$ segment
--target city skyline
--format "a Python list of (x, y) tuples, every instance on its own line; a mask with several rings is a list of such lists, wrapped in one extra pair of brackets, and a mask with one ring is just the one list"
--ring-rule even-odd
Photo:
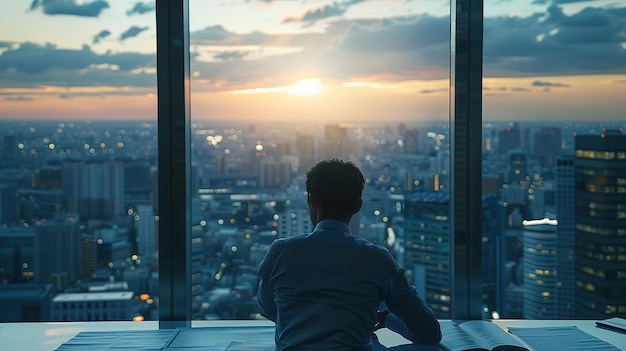
[[(403, 121), (448, 120), (449, 1), (410, 2), (365, 0), (328, 1), (239, 1), (216, 3), (190, 0), (191, 68), (192, 72), (191, 111), (194, 120), (280, 121), (371, 122), (389, 118)], [(8, 3), (0, 16), (0, 119), (156, 119), (155, 31), (153, 2), (35, 0)], [(557, 1), (512, 2), (486, 1), (484, 25), (484, 120), (622, 120), (624, 104), (620, 87), (626, 86), (626, 7), (606, 0), (569, 2)]]

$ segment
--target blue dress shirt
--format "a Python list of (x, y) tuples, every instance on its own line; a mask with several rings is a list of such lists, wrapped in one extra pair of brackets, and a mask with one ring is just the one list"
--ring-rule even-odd
[(437, 344), (441, 338), (439, 324), (431, 309), (418, 297), (414, 287), (409, 284), (404, 274), (404, 270), (389, 253), (387, 249), (351, 234), (346, 223), (334, 220), (323, 220), (318, 223), (313, 232), (276, 240), (272, 243), (258, 269), (259, 285), (257, 297), (262, 315), (276, 323), (275, 341), (277, 350), (372, 350), (372, 335), (377, 316), (377, 309), (381, 302), (385, 303), (393, 314), (389, 314), (386, 320), (397, 318), (405, 324), (398, 327), (404, 336), (417, 344)]

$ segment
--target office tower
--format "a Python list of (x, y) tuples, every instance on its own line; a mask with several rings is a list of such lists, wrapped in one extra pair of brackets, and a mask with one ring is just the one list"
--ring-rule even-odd
[(325, 125), (324, 139), (319, 144), (319, 159), (322, 160), (332, 158), (336, 158), (342, 160), (348, 160), (349, 155), (349, 151), (348, 128), (335, 124), (330, 125)]
[(507, 178), (506, 180), (507, 184), (523, 184), (529, 180), (527, 169), (527, 155), (518, 151), (510, 151), (508, 154), (508, 167)]
[(417, 154), (419, 151), (419, 145), (418, 141), (419, 141), (418, 137), (419, 131), (416, 129), (410, 128), (412, 129), (406, 129), (402, 132), (402, 136), (403, 146), (404, 153), (413, 154)]
[(297, 155), (299, 159), (299, 167), (298, 172), (303, 173), (307, 172), (315, 163), (314, 146), (314, 139), (312, 135), (308, 134), (304, 134), (298, 133), (296, 136), (296, 149)]
[(150, 173), (150, 168), (151, 166), (149, 162), (129, 162), (124, 165), (124, 195), (125, 203), (130, 205), (149, 204), (150, 198), (150, 194), (152, 187)]
[(4, 224), (8, 224), (13, 222), (17, 220), (17, 203), (16, 186), (11, 183), (0, 183), (0, 225)]
[(152, 257), (156, 257), (157, 252), (156, 245), (156, 232), (158, 224), (153, 212), (153, 207), (149, 205), (138, 205), (136, 211), (137, 213), (135, 217), (135, 225), (137, 241), (138, 254), (146, 260)]
[(120, 161), (106, 161), (101, 163), (97, 162), (63, 162), (63, 188), (66, 212), (77, 212), (84, 218), (93, 218), (106, 219), (125, 214), (124, 195), (124, 164)]
[(407, 271), (407, 275), (427, 304), (431, 307), (438, 318), (450, 318), (450, 229), (448, 216), (449, 212), (449, 196), (447, 192), (419, 192), (406, 195), (405, 201), (404, 218), (405, 254), (403, 264)]
[(263, 160), (260, 164), (259, 186), (263, 188), (273, 187), (286, 188), (291, 184), (291, 165), (289, 162), (281, 161), (275, 161)]
[(79, 247), (79, 277), (92, 277), (97, 269), (102, 267), (96, 267), (97, 253), (97, 244), (94, 235), (91, 233), (81, 233)]
[(498, 153), (501, 155), (506, 155), (510, 150), (520, 149), (522, 145), (521, 137), (521, 133), (518, 122), (514, 122), (510, 123), (508, 127), (499, 129), (498, 138)]
[(42, 283), (52, 283), (55, 291), (64, 291), (79, 278), (80, 266), (79, 258), (80, 252), (79, 248), (80, 244), (79, 217), (75, 215), (67, 215), (67, 216), (55, 218), (47, 220), (42, 220), (36, 223), (34, 233), (34, 263), (35, 281)]
[(3, 140), (3, 157), (7, 158), (8, 159), (15, 157), (17, 154), (18, 147), (17, 138), (15, 135), (4, 135)]
[[(405, 195), (403, 224), (405, 241), (403, 265), (411, 282), (415, 285), (418, 292), (439, 318), (450, 318), (450, 259), (449, 192), (417, 192)], [(497, 285), (497, 278), (505, 275), (501, 271), (504, 261), (502, 254), (503, 213), (495, 195), (484, 195), (482, 201), (482, 234), (483, 250), (481, 259), (483, 284), (483, 307), (491, 311), (501, 310), (502, 287)]]
[(59, 165), (47, 165), (41, 167), (39, 171), (39, 176), (38, 187), (42, 189), (62, 189), (62, 167)]
[(34, 259), (33, 255), (34, 229), (32, 226), (26, 227), (20, 226), (4, 227), (0, 226), (0, 281), (7, 283), (28, 282), (33, 280), (34, 272)]
[(601, 135), (576, 135), (575, 140), (575, 241), (576, 254), (575, 258), (576, 278), (576, 317), (599, 319), (617, 316), (626, 317), (626, 221), (626, 136), (618, 131), (604, 131)]
[(534, 133), (533, 138), (533, 155), (538, 161), (542, 169), (549, 170), (554, 166), (556, 157), (561, 155), (561, 128), (557, 127), (543, 127)]
[(556, 175), (555, 205), (558, 224), (556, 228), (556, 270), (557, 274), (556, 297), (556, 319), (575, 319), (575, 278), (574, 269), (575, 239), (574, 235), (575, 227), (575, 179), (574, 156), (561, 156), (556, 158), (556, 165), (555, 169)]
[(556, 255), (557, 250), (555, 229), (556, 221), (532, 220), (524, 221), (523, 238), (523, 253), (524, 257), (523, 264), (524, 308), (524, 319), (557, 319), (557, 303), (556, 290), (557, 286)]

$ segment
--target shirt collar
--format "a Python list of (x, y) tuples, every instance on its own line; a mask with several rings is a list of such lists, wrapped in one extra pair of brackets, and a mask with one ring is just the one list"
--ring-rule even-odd
[(350, 234), (350, 230), (348, 226), (343, 222), (338, 220), (330, 219), (319, 221), (314, 230), (315, 231), (319, 231), (328, 229), (333, 230), (342, 231), (348, 234)]

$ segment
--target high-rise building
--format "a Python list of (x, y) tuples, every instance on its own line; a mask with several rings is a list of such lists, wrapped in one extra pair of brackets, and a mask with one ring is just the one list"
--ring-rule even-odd
[(419, 141), (418, 137), (419, 131), (416, 129), (410, 128), (412, 129), (404, 129), (402, 133), (402, 137), (404, 153), (413, 154), (417, 154), (419, 151), (419, 145), (418, 141)]
[(146, 205), (139, 205), (137, 208), (137, 214), (135, 217), (135, 227), (136, 231), (138, 252), (140, 256), (147, 259), (156, 256), (157, 252), (156, 239), (156, 232), (158, 223), (153, 212), (154, 212), (152, 206)]
[(528, 181), (527, 158), (526, 154), (518, 151), (518, 152), (512, 151), (508, 153), (508, 175), (506, 180), (508, 184), (521, 184)]
[(577, 318), (601, 319), (616, 316), (626, 317), (626, 231), (626, 136), (619, 131), (605, 131), (600, 135), (576, 135), (575, 140), (575, 242), (576, 254), (575, 258), (576, 276), (576, 310)]
[(407, 275), (427, 304), (431, 307), (438, 318), (450, 318), (450, 229), (448, 216), (449, 212), (449, 196), (447, 192), (418, 192), (406, 195), (404, 207), (404, 217), (405, 253), (403, 265), (407, 271)]
[(525, 319), (556, 319), (557, 311), (556, 286), (557, 288), (556, 254), (557, 250), (555, 229), (556, 221), (552, 220), (531, 220), (524, 221), (523, 238), (523, 274), (524, 300), (523, 315)]
[(575, 237), (574, 238), (575, 222), (574, 212), (575, 206), (575, 180), (574, 156), (561, 156), (556, 159), (555, 206), (558, 225), (556, 229), (556, 273), (557, 271), (556, 300), (557, 311), (555, 319), (575, 319), (575, 294), (574, 261)]
[(561, 154), (561, 128), (557, 127), (552, 127), (546, 126), (535, 132), (533, 136), (533, 153), (542, 168), (548, 170), (554, 166), (555, 158)]
[(10, 223), (17, 220), (17, 203), (16, 188), (15, 184), (9, 183), (0, 183), (0, 225)]
[(262, 160), (260, 166), (259, 187), (272, 187), (287, 188), (291, 183), (291, 163), (284, 161), (276, 161)]
[(314, 139), (312, 135), (308, 134), (304, 134), (298, 133), (296, 136), (296, 149), (297, 155), (299, 159), (299, 174), (307, 171), (313, 166), (315, 162), (314, 145)]
[(320, 141), (319, 146), (319, 156), (320, 160), (335, 158), (343, 160), (347, 160), (349, 155), (349, 149), (348, 128), (335, 124), (325, 126), (324, 140)]
[(498, 138), (498, 151), (500, 155), (507, 155), (508, 152), (515, 149), (520, 149), (522, 146), (522, 140), (521, 131), (518, 122), (510, 123), (508, 127), (499, 129)]
[(80, 248), (79, 216), (66, 215), (68, 216), (38, 221), (35, 226), (34, 235), (34, 263), (35, 281), (42, 283), (52, 283), (55, 291), (63, 291), (76, 281), (79, 276), (80, 270), (80, 260), (79, 262)]

